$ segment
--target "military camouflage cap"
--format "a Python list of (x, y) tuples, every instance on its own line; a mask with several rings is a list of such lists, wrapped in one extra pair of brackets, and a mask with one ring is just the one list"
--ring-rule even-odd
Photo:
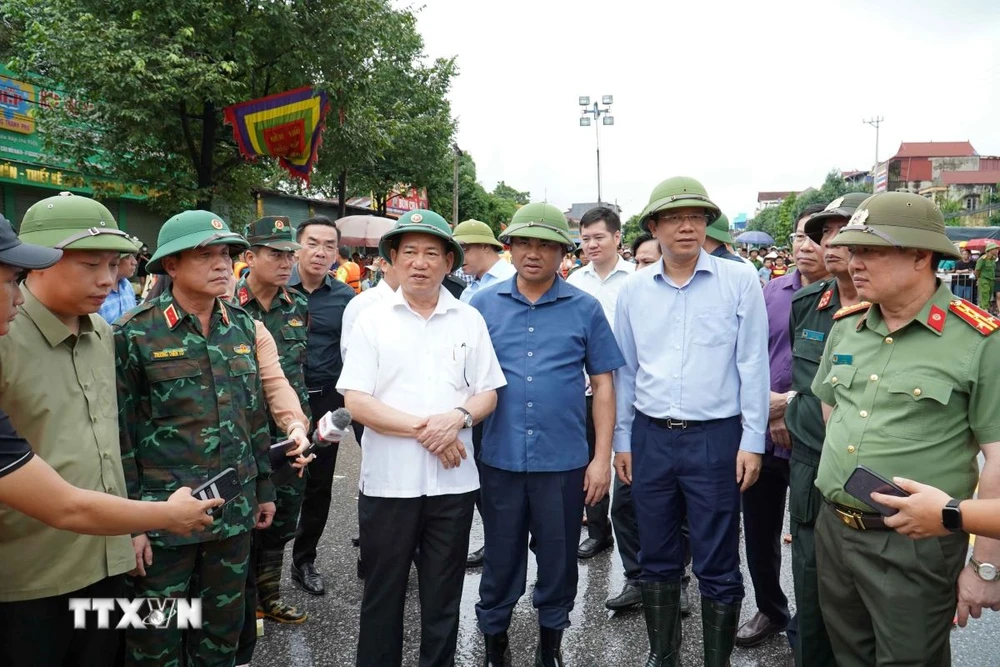
[(301, 249), (301, 245), (295, 242), (295, 233), (289, 219), (285, 216), (266, 216), (257, 220), (250, 225), (247, 240), (251, 247), (258, 246), (263, 246), (286, 252), (295, 251)]
[(41, 200), (30, 207), (23, 217), (19, 236), (23, 242), (61, 250), (84, 250), (115, 251), (121, 253), (136, 253), (136, 248), (124, 231), (119, 230), (116, 220), (108, 209), (103, 204), (87, 197), (74, 195), (69, 192), (62, 192), (58, 195)]
[(870, 197), (871, 193), (853, 192), (834, 199), (826, 206), (824, 210), (811, 216), (805, 223), (804, 232), (814, 243), (819, 244), (822, 238), (825, 221), (836, 218), (850, 219), (860, 204)]
[(242, 236), (232, 231), (220, 216), (209, 211), (199, 210), (189, 210), (176, 215), (166, 221), (160, 229), (156, 251), (147, 263), (147, 270), (151, 273), (163, 274), (162, 259), (167, 256), (173, 255), (185, 250), (212, 245), (224, 244), (230, 246), (230, 250), (245, 249), (250, 246)]
[(940, 211), (932, 201), (920, 195), (902, 192), (882, 192), (869, 197), (860, 204), (845, 227), (828, 243), (832, 246), (872, 246), (923, 249), (941, 253), (951, 257), (960, 257), (959, 252), (946, 235), (943, 217)]

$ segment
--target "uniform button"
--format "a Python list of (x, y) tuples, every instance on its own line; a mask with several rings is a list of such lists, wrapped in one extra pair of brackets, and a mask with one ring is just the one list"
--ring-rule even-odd
[(853, 454), (856, 450), (856, 449), (853, 445), (849, 445), (847, 449), (848, 453), (849, 453)]
[(533, 352), (529, 351), (527, 354), (528, 357), (533, 357)]
[(888, 337), (886, 338), (885, 339), (885, 344), (891, 344), (893, 343), (893, 339), (892, 337)]
[(678, 350), (682, 349), (681, 348), (679, 345), (675, 345), (675, 349)]
[(532, 402), (528, 402), (527, 405), (528, 408), (532, 408), (533, 407), (533, 403)]
[(525, 379), (529, 382), (531, 382), (533, 377), (529, 376)]
[(534, 331), (534, 327), (529, 327), (528, 329), (529, 333), (533, 333)]
[(860, 411), (860, 415), (862, 418), (866, 418), (868, 416), (869, 412), (865, 410), (861, 410), (863, 411)]
[(679, 374), (673, 374), (673, 378), (679, 378)]
[(534, 311), (536, 308), (535, 306), (531, 306), (530, 309), (530, 310)]
[(874, 382), (877, 381), (878, 381), (879, 377), (877, 374), (873, 374), (870, 376), (870, 380)]
[(831, 378), (831, 384), (835, 384), (838, 382), (838, 378), (835, 376)]
[(920, 388), (915, 388), (912, 393), (913, 393), (914, 396), (920, 396), (922, 392)]
[(533, 430), (529, 429), (528, 431), (527, 429), (527, 435), (531, 436), (532, 434), (533, 436)]

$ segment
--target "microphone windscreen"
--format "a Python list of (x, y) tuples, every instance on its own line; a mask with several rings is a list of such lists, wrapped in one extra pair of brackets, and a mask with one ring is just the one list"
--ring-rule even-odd
[(339, 408), (332, 412), (331, 418), (334, 428), (341, 430), (345, 430), (351, 425), (352, 417), (350, 411), (345, 408)]

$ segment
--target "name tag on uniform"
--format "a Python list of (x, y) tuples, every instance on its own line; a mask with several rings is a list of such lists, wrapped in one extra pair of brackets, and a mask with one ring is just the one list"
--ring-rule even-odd
[(833, 364), (843, 365), (847, 365), (853, 363), (853, 355), (847, 354), (834, 354), (831, 358)]
[(154, 351), (150, 354), (153, 360), (171, 359), (176, 358), (182, 358), (186, 357), (186, 348), (170, 348), (165, 350)]
[(825, 336), (824, 332), (809, 330), (805, 328), (802, 332), (802, 337), (807, 340), (820, 341), (820, 342), (824, 340)]

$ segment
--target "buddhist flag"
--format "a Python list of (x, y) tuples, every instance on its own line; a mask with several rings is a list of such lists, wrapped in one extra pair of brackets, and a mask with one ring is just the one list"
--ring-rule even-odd
[(317, 157), (325, 118), (329, 108), (327, 95), (310, 87), (301, 88), (230, 106), (224, 109), (225, 121), (233, 127), (235, 138), (244, 157), (251, 160), (261, 156), (277, 157), (281, 166), (293, 176), (309, 182), (310, 171)]

